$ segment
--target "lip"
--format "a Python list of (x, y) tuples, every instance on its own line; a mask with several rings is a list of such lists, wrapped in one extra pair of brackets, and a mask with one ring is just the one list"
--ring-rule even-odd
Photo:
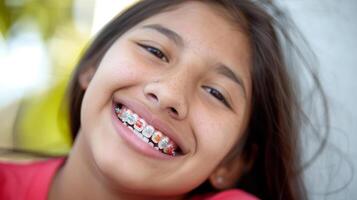
[[(175, 157), (164, 154), (154, 149), (139, 139), (134, 135), (128, 127), (122, 124), (122, 123), (117, 117), (114, 111), (114, 106), (119, 103), (123, 105), (131, 110), (137, 114), (142, 118), (148, 123), (153, 126), (154, 126), (155, 130), (159, 130), (160, 131), (174, 141), (180, 148), (182, 152), (182, 154), (178, 156), (180, 156), (184, 155), (188, 151), (186, 151), (181, 138), (167, 125), (157, 117), (156, 116), (151, 114), (146, 108), (139, 103), (137, 103), (133, 101), (127, 101), (121, 98), (115, 97), (114, 96), (112, 101), (113, 107), (112, 112), (116, 122), (129, 133), (135, 140), (139, 141), (141, 146), (146, 146), (152, 151), (144, 150), (148, 152), (143, 152), (141, 153), (146, 153), (151, 152), (150, 155), (152, 155), (151, 151), (155, 152), (155, 156), (161, 155), (158, 157), (162, 157), (162, 156), (171, 158), (175, 158)], [(139, 145), (140, 149), (136, 149), (138, 150), (142, 150), (142, 149)], [(134, 141), (127, 141), (131, 143)], [(126, 138), (128, 139), (132, 139), (131, 136), (130, 138)], [(142, 145), (143, 142), (146, 145)], [(138, 144), (134, 144), (135, 147), (136, 146)], [(128, 136), (130, 135), (125, 135)]]
[(112, 121), (115, 129), (118, 134), (124, 141), (126, 143), (133, 149), (138, 152), (147, 156), (154, 158), (163, 160), (174, 159), (175, 157), (164, 154), (154, 149), (146, 143), (145, 142), (140, 140), (136, 135), (134, 135), (132, 131), (119, 120), (114, 110), (114, 108), (115, 104), (113, 102), (112, 111)]

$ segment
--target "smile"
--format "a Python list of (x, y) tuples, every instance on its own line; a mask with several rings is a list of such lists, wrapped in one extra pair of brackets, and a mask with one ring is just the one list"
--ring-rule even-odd
[(160, 131), (155, 129), (152, 125), (148, 124), (145, 120), (125, 106), (120, 104), (116, 104), (114, 108), (115, 113), (118, 119), (126, 126), (131, 130), (133, 134), (150, 146), (154, 149), (164, 154), (172, 156), (177, 156), (181, 151), (177, 144), (171, 139)]

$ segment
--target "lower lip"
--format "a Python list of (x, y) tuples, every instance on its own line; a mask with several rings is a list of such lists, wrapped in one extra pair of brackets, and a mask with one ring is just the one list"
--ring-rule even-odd
[(134, 150), (137, 152), (146, 156), (158, 159), (173, 159), (174, 157), (162, 153), (148, 145), (148, 144), (140, 139), (125, 125), (119, 120), (114, 110), (114, 106), (113, 105), (112, 112), (112, 121), (115, 129), (118, 134), (124, 141), (129, 146)]

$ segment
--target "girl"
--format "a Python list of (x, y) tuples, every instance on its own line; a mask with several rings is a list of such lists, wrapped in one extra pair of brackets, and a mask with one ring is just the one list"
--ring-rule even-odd
[(68, 157), (22, 166), (11, 164), (1, 164), (0, 181), (0, 199), (9, 199), (189, 199), (281, 199), (294, 200), (306, 198), (303, 182), (301, 182), (298, 135), (301, 110), (297, 102), (297, 95), (282, 50), (282, 45), (278, 36), (288, 37), (267, 10), (278, 11), (273, 5), (249, 0), (186, 1), (182, 0), (159, 1), (155, 0), (144, 0), (131, 7), (108, 24), (91, 44), (78, 64), (69, 87), (68, 99), (71, 131), (75, 140), (72, 150)]

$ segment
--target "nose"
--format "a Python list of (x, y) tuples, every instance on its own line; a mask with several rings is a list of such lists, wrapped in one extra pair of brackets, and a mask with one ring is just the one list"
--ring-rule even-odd
[(147, 100), (155, 107), (169, 114), (169, 116), (175, 119), (180, 120), (184, 119), (188, 113), (188, 104), (187, 97), (188, 93), (187, 78), (184, 74), (177, 73), (173, 75), (165, 74), (159, 77), (154, 77), (153, 80), (146, 84), (144, 88), (144, 93)]

